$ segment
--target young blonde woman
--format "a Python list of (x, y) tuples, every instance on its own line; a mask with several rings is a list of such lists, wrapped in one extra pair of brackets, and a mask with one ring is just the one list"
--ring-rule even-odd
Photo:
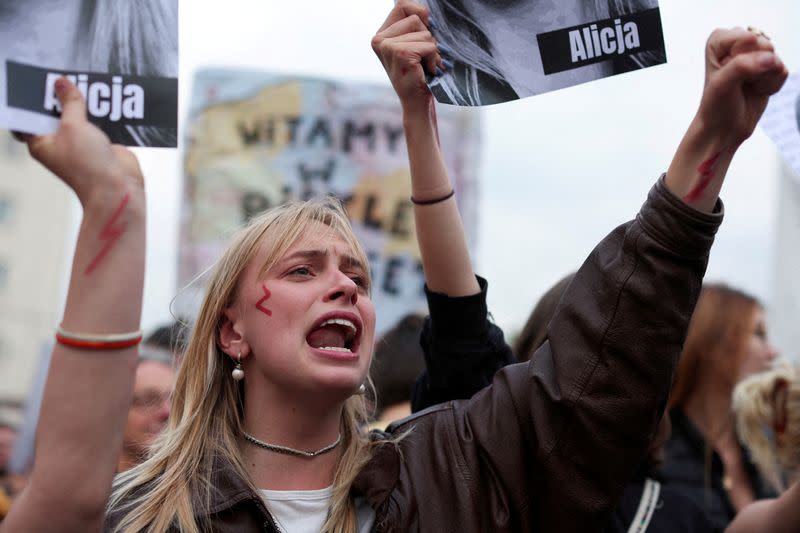
[[(715, 33), (702, 108), (666, 176), (656, 184), (636, 220), (620, 227), (600, 243), (578, 272), (551, 324), (548, 344), (529, 365), (512, 365), (498, 374), (492, 387), (468, 401), (446, 404), (391, 427), (387, 433), (364, 433), (361, 387), (367, 380), (375, 324), (366, 259), (339, 207), (326, 201), (287, 205), (257, 218), (237, 237), (216, 268), (180, 369), (168, 428), (149, 459), (117, 479), (104, 528), (109, 531), (557, 531), (595, 530), (646, 448), (660, 415), (721, 214), (717, 196), (731, 153), (720, 159), (715, 178), (705, 183), (694, 169), (718, 149), (734, 149), (751, 133), (768, 95), (779, 88), (787, 73), (769, 45), (741, 31)], [(403, 0), (395, 6), (373, 42), (403, 105), (410, 157), (415, 215), (429, 292), (431, 327), (423, 343), (430, 359), (457, 357), (465, 352), (484, 352), (488, 358), (505, 348), (500, 332), (486, 320), (485, 287), (472, 273), (457, 210), (437, 142), (431, 95), (424, 82), (423, 63), (429, 72), (440, 61), (427, 24), (427, 10)], [(105, 475), (85, 473), (95, 501), (105, 494), (122, 428), (94, 419), (80, 441), (89, 447), (113, 445), (109, 463), (95, 464), (91, 455), (63, 458), (93, 464)], [(92, 400), (121, 404), (120, 422), (129, 398), (132, 361), (114, 362), (129, 369), (109, 377), (122, 391), (103, 389)], [(742, 94), (745, 80), (760, 84), (755, 93)], [(36, 510), (30, 507), (19, 512), (20, 520)], [(125, 304), (138, 312), (137, 299)], [(60, 509), (70, 509), (69, 493)]]

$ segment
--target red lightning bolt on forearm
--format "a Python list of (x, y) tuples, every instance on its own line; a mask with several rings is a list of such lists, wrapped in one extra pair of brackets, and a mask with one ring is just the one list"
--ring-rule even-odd
[(86, 276), (93, 272), (127, 228), (127, 222), (117, 223), (129, 201), (129, 195), (126, 194), (111, 218), (104, 227), (99, 236), (100, 240), (105, 242), (101, 250), (94, 258), (87, 267), (84, 272)]
[(710, 183), (714, 177), (715, 173), (714, 167), (722, 152), (719, 152), (700, 164), (697, 170), (701, 177), (699, 183), (682, 199), (686, 202), (693, 202), (697, 200)]
[(266, 300), (270, 298), (271, 293), (265, 285), (262, 285), (262, 289), (264, 296), (256, 303), (255, 307), (260, 311), (271, 317), (272, 315), (272, 311), (262, 305)]

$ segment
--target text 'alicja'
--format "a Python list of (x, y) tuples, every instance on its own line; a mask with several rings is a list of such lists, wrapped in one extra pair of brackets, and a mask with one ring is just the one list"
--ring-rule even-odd
[[(98, 118), (107, 118), (111, 121), (116, 122), (122, 118), (129, 119), (143, 119), (145, 110), (145, 92), (141, 86), (134, 84), (123, 84), (122, 76), (113, 76), (111, 86), (103, 81), (94, 81), (90, 84), (87, 74), (63, 76), (75, 84), (86, 100), (88, 114)], [(55, 91), (55, 82), (63, 75), (56, 73), (47, 73), (44, 103), (44, 108), (49, 111), (62, 111)]]
[(570, 31), (569, 35), (572, 61), (574, 63), (607, 55), (622, 54), (628, 50), (640, 48), (640, 40), (638, 28), (636, 22), (628, 22), (623, 25), (620, 19), (614, 19), (614, 27), (608, 26), (598, 29), (597, 23), (586, 27)]

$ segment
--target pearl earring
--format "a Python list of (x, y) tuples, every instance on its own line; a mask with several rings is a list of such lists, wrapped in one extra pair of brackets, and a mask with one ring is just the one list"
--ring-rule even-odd
[(359, 387), (358, 390), (358, 394), (360, 395), (364, 395), (366, 392), (366, 388), (365, 384), (362, 383)]
[(241, 355), (242, 357), (241, 351), (239, 351), (236, 364), (234, 369), (232, 372), (232, 378), (236, 381), (241, 381), (244, 377), (244, 371), (241, 364)]

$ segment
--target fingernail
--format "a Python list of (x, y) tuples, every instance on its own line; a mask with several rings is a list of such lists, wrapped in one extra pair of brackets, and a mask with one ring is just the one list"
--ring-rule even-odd
[(443, 55), (453, 56), (454, 55), (453, 50), (446, 45), (442, 43), (437, 43), (437, 45), (439, 52)]
[(67, 88), (67, 79), (63, 77), (59, 77), (55, 82), (54, 86), (57, 93), (58, 94), (63, 93)]
[(435, 77), (440, 77), (445, 73), (438, 67), (436, 67), (435, 72)]
[(442, 58), (442, 63), (447, 70), (452, 70), (454, 67), (454, 62), (451, 60), (446, 58)]
[(435, 23), (434, 18), (429, 16), (428, 22), (428, 26), (430, 30), (436, 30), (438, 29), (438, 25)]
[(764, 52), (759, 54), (757, 62), (762, 67), (769, 67), (774, 65), (776, 57), (774, 53), (770, 52)]

